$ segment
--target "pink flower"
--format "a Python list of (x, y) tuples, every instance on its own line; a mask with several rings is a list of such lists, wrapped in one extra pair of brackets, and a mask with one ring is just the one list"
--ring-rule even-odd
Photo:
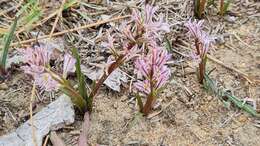
[(202, 30), (202, 26), (204, 22), (205, 21), (201, 20), (199, 21), (195, 20), (192, 22), (191, 18), (189, 21), (184, 24), (184, 26), (185, 26), (187, 27), (189, 31), (188, 30), (188, 34), (194, 38), (200, 39), (202, 36), (202, 34), (205, 32)]
[(139, 53), (143, 50), (137, 45), (135, 45), (129, 49), (128, 46), (124, 47), (124, 49), (123, 53), (125, 57), (124, 58), (125, 61), (128, 61), (135, 57), (139, 56), (138, 53)]
[(159, 33), (162, 32), (170, 32), (170, 28), (169, 24), (164, 22), (163, 20), (163, 16), (156, 17), (155, 12), (157, 11), (158, 7), (153, 7), (149, 5), (146, 5), (144, 9), (144, 13), (139, 12), (141, 11), (135, 10), (133, 11), (132, 15), (132, 19), (136, 24), (137, 29), (138, 31), (142, 31), (144, 28), (145, 38), (149, 40), (151, 39), (151, 36), (153, 40), (155, 36), (160, 39), (160, 37), (161, 37)]
[(142, 76), (147, 77), (148, 77), (150, 72), (149, 67), (150, 67), (147, 61), (148, 61), (147, 58), (138, 58), (135, 62), (135, 67), (138, 73), (140, 73)]
[(57, 90), (59, 85), (59, 83), (53, 79), (51, 75), (48, 73), (41, 73), (43, 74), (39, 74), (34, 76), (35, 82), (36, 85), (40, 87), (41, 90), (50, 91)]
[(136, 40), (135, 35), (131, 29), (131, 25), (128, 25), (127, 22), (123, 22), (120, 27), (121, 34), (119, 36), (123, 37), (125, 39), (129, 41), (127, 42), (136, 42)]
[(142, 81), (138, 80), (138, 81), (134, 83), (134, 86), (138, 91), (143, 93), (144, 94), (148, 95), (151, 91), (150, 84), (149, 80), (146, 80)]
[(188, 34), (196, 40), (195, 42), (198, 43), (200, 53), (198, 55), (198, 52), (194, 53), (193, 53), (192, 57), (198, 59), (198, 57), (202, 60), (208, 52), (211, 45), (214, 41), (214, 38), (210, 37), (206, 32), (202, 30), (202, 26), (204, 21), (202, 20), (199, 21), (195, 20), (192, 23), (191, 18), (189, 21), (184, 24), (188, 29)]
[(168, 51), (163, 50), (160, 48), (152, 48), (152, 51), (146, 56), (145, 56), (142, 58), (137, 59), (135, 63), (136, 70), (143, 76), (144, 80), (142, 81), (137, 81), (134, 85), (136, 89), (140, 92), (143, 92), (144, 94), (148, 94), (151, 92), (151, 88), (154, 91), (156, 91), (165, 85), (170, 76), (170, 69), (166, 66), (166, 62), (170, 59), (170, 55), (166, 52)]
[(35, 84), (41, 88), (43, 90), (49, 91), (56, 90), (58, 85), (58, 83), (54, 80), (52, 78), (50, 74), (45, 72), (45, 67), (48, 67), (51, 55), (52, 52), (51, 52), (47, 49), (41, 46), (37, 46), (33, 48), (29, 48), (19, 51), (22, 53), (24, 61), (27, 65), (21, 67), (25, 72), (33, 77), (35, 81)]
[(44, 67), (49, 65), (50, 58), (51, 56), (51, 52), (46, 49), (41, 47), (42, 46), (37, 46), (33, 48), (28, 48), (19, 52), (21, 52), (23, 56), (24, 62), (28, 64), (28, 65), (22, 67), (26, 73), (33, 75), (42, 73), (43, 71), (44, 73)]
[(66, 78), (69, 72), (70, 73), (75, 72), (76, 67), (75, 69), (75, 67), (76, 59), (71, 56), (70, 54), (66, 53), (64, 56), (63, 72), (63, 77)]
[(214, 38), (210, 36), (206, 33), (203, 33), (201, 36), (200, 43), (201, 41), (201, 51), (203, 55), (204, 56), (206, 55), (209, 50), (209, 49), (214, 41)]
[(145, 53), (145, 49), (149, 46), (157, 46), (157, 42), (161, 39), (160, 33), (164, 31), (169, 32), (169, 25), (163, 21), (163, 16), (157, 17), (155, 13), (158, 8), (147, 5), (144, 9), (143, 13), (137, 10), (133, 10), (132, 16), (132, 20), (129, 22), (123, 22), (117, 31), (112, 36), (110, 31), (107, 32), (108, 42), (106, 43), (102, 43), (103, 46), (110, 49), (112, 54), (115, 56), (119, 56), (117, 52), (114, 44), (115, 40), (114, 37), (117, 36), (116, 40), (120, 42), (118, 42), (120, 44), (119, 48), (123, 48), (123, 51), (120, 50), (121, 55), (123, 54), (126, 61), (136, 56), (141, 52), (141, 53)]

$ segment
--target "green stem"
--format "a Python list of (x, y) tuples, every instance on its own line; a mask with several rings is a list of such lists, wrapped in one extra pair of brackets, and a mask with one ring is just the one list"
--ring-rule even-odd
[(138, 95), (136, 96), (138, 105), (141, 112), (142, 112), (143, 108), (143, 103), (140, 95)]
[(58, 82), (60, 86), (60, 90), (65, 94), (70, 97), (73, 103), (83, 112), (85, 112), (87, 107), (86, 104), (87, 106), (87, 104), (83, 97), (70, 85), (69, 81), (68, 81), (60, 76), (53, 72), (48, 68), (45, 68), (45, 69), (51, 76), (54, 80)]

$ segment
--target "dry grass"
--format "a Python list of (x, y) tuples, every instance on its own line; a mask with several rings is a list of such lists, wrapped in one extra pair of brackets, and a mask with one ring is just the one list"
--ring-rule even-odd
[[(188, 57), (192, 48), (190, 40), (185, 35), (186, 29), (182, 24), (193, 16), (192, 0), (159, 0), (148, 2), (160, 6), (159, 13), (164, 15), (171, 27), (171, 33), (165, 35), (173, 45), (173, 61), (169, 63), (173, 71), (173, 82), (167, 86), (158, 103), (158, 108), (146, 119), (141, 118), (136, 114), (137, 108), (135, 100), (129, 92), (129, 85), (124, 85), (122, 93), (107, 92), (103, 90), (97, 99), (91, 120), (95, 124), (91, 125), (90, 143), (119, 145), (132, 143), (154, 145), (162, 144), (169, 145), (177, 144), (210, 145), (225, 144), (230, 143), (234, 145), (258, 145), (256, 134), (260, 130), (251, 125), (252, 118), (233, 107), (227, 109), (215, 98), (206, 93), (197, 82), (193, 64)], [(91, 1), (62, 0), (58, 1), (51, 0), (48, 4), (43, 1), (35, 2), (31, 0), (27, 1), (5, 0), (0, 2), (0, 38), (6, 33), (16, 14), (21, 13), (21, 20), (12, 44), (13, 49), (8, 55), (12, 55), (16, 53), (15, 49), (24, 46), (28, 46), (42, 40), (47, 39), (55, 40), (57, 38), (64, 40), (65, 52), (73, 46), (78, 48), (84, 65), (93, 66), (93, 64), (101, 64), (106, 61), (107, 53), (100, 44), (104, 39), (104, 34), (108, 28), (117, 27), (124, 20), (129, 19), (131, 8), (142, 9), (143, 2), (137, 1)], [(242, 97), (248, 96), (254, 99), (258, 99), (260, 95), (259, 82), (259, 52), (260, 36), (259, 3), (252, 0), (234, 0), (231, 4), (231, 8), (225, 17), (217, 16), (218, 8), (211, 7), (206, 8), (205, 22), (206, 30), (217, 38), (212, 54), (209, 70), (216, 68), (211, 76), (237, 96)], [(21, 100), (28, 101), (26, 92), (30, 83), (22, 78), (23, 74), (19, 69), (15, 69), (10, 78), (6, 83), (11, 89), (5, 90), (0, 90), (0, 105), (6, 104), (0, 108), (0, 117), (6, 121), (0, 119), (0, 126), (5, 125), (5, 129), (0, 133), (4, 134), (12, 128), (17, 127), (17, 123), (9, 116), (2, 116), (8, 110), (12, 113), (18, 113), (24, 110), (25, 106), (18, 108), (20, 105), (16, 102)], [(75, 124), (58, 132), (68, 145), (76, 144), (82, 117), (77, 117)], [(133, 69), (132, 63), (124, 65), (121, 69), (131, 77)], [(21, 123), (26, 115), (12, 115)], [(19, 82), (15, 82), (17, 73), (20, 77)], [(249, 136), (252, 141), (247, 141), (246, 132)], [(8, 104), (15, 105), (7, 110)], [(39, 103), (38, 109), (45, 104)], [(50, 102), (46, 97), (43, 101)], [(5, 99), (10, 99), (7, 105)], [(6, 126), (8, 122), (13, 126)]]

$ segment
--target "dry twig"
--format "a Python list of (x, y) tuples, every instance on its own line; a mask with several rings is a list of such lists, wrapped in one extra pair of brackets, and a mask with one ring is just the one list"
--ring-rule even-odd
[(49, 38), (51, 38), (55, 29), (59, 19), (62, 13), (63, 8), (66, 1), (67, 0), (63, 0), (59, 10), (57, 14), (57, 16), (55, 20), (51, 31), (49, 35)]
[(35, 132), (35, 128), (33, 122), (33, 103), (35, 95), (35, 93), (36, 87), (34, 82), (31, 94), (30, 103), (30, 119), (32, 130), (32, 137), (34, 145), (37, 146), (37, 141)]
[[(67, 33), (76, 31), (78, 30), (90, 28), (95, 26), (99, 26), (99, 25), (107, 23), (112, 21), (116, 21), (122, 19), (124, 19), (129, 17), (131, 16), (127, 15), (125, 16), (121, 16), (106, 20), (102, 20), (91, 24), (89, 24), (82, 26), (71, 29), (66, 30), (59, 32), (55, 33), (54, 32), (52, 36), (54, 37), (55, 36), (59, 36)], [(41, 36), (36, 39), (37, 38), (31, 39), (30, 39), (18, 42), (19, 43), (12, 43), (10, 46), (12, 47), (18, 45), (20, 45), (33, 42), (37, 40), (45, 39), (49, 37), (49, 35), (43, 35), (45, 36)], [(0, 47), (1, 49), (2, 47), (2, 46)]]

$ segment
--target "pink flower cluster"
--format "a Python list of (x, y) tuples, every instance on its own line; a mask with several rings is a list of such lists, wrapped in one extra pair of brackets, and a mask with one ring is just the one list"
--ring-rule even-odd
[[(25, 66), (22, 66), (22, 68), (25, 72), (33, 77), (35, 81), (35, 84), (41, 88), (41, 90), (50, 91), (58, 89), (59, 84), (58, 81), (54, 80), (49, 72), (46, 71), (47, 68), (50, 68), (50, 61), (52, 53), (51, 51), (42, 45), (38, 46), (36, 46), (32, 48), (30, 48), (24, 49), (20, 51), (26, 64)], [(74, 72), (75, 70), (75, 64), (76, 60), (70, 55), (69, 54), (65, 54), (64, 58), (63, 73), (63, 77), (66, 78), (68, 73), (70, 72)]]
[[(164, 22), (163, 17), (161, 14), (158, 18), (155, 13), (157, 11), (158, 7), (153, 7), (149, 5), (146, 5), (144, 9), (144, 13), (141, 12), (137, 10), (133, 10), (132, 19), (135, 23), (138, 31), (144, 31), (144, 35), (147, 40), (158, 38), (162, 38), (161, 37), (159, 34), (159, 32), (165, 31), (163, 32), (168, 32), (170, 31), (169, 26), (170, 28), (169, 24)], [(157, 21), (154, 21), (155, 20)]]
[(142, 81), (138, 80), (134, 85), (135, 88), (140, 92), (147, 95), (151, 93), (152, 92), (157, 93), (158, 90), (163, 87), (169, 78), (171, 73), (169, 68), (167, 67), (166, 62), (170, 59), (170, 55), (167, 52), (167, 51), (160, 48), (150, 48), (152, 49), (150, 53), (142, 58), (137, 59), (135, 62), (135, 66), (137, 71), (142, 75), (143, 79)]
[(202, 30), (203, 22), (205, 21), (201, 20), (200, 21), (194, 20), (192, 23), (191, 18), (189, 21), (184, 24), (188, 29), (189, 30), (188, 32), (189, 36), (190, 36), (195, 39), (196, 47), (198, 47), (195, 54), (194, 52), (192, 57), (196, 60), (198, 59), (202, 60), (208, 52), (211, 45), (214, 41), (214, 38), (210, 37), (206, 32)]
[(146, 43), (145, 45), (148, 49), (148, 51), (143, 51), (149, 53), (145, 53), (135, 61), (135, 66), (137, 73), (141, 75), (143, 79), (137, 81), (134, 85), (138, 92), (140, 92), (143, 94), (148, 95), (152, 93), (157, 93), (165, 84), (169, 78), (171, 73), (169, 68), (167, 67), (166, 62), (170, 59), (170, 55), (162, 48), (158, 46), (158, 41), (162, 40), (161, 32), (169, 32), (170, 28), (169, 24), (163, 21), (163, 17), (161, 16), (157, 17), (155, 13), (158, 8), (147, 5), (144, 10), (144, 13), (136, 10), (133, 11), (132, 20), (135, 24), (134, 27), (137, 31), (137, 35), (138, 33), (143, 32), (141, 39)]
[(163, 17), (161, 16), (158, 17), (155, 12), (156, 12), (158, 8), (157, 7), (153, 7), (147, 4), (144, 8), (144, 12), (142, 12), (138, 10), (133, 10), (132, 17), (131, 16), (132, 19), (128, 22), (123, 22), (122, 24), (117, 31), (113, 34), (112, 33), (111, 35), (112, 31), (108, 31), (107, 33), (108, 39), (108, 43), (103, 43), (103, 46), (110, 49), (113, 54), (115, 54), (116, 50), (114, 42), (120, 42), (119, 48), (120, 47), (124, 48), (122, 53), (125, 57), (128, 60), (134, 57), (139, 53), (144, 51), (145, 47), (150, 46), (156, 46), (156, 43), (162, 38), (161, 35), (162, 32), (169, 32), (170, 30), (170, 26), (166, 23), (163, 21)]

